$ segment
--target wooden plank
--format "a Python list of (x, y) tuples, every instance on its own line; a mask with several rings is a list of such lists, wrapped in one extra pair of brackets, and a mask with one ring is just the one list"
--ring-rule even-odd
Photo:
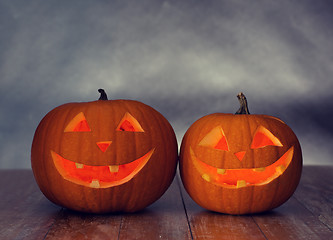
[(254, 221), (252, 216), (248, 215), (242, 216), (235, 216), (217, 213), (206, 210), (202, 208), (193, 201), (186, 192), (181, 183), (180, 177), (177, 177), (180, 186), (189, 223), (193, 239), (217, 239), (221, 240), (226, 239), (230, 240), (235, 239), (245, 239), (249, 240), (254, 239), (258, 240), (262, 239), (266, 239), (265, 237)]
[(123, 216), (119, 239), (166, 239), (191, 239), (191, 237), (187, 221), (186, 214), (185, 214), (179, 189), (179, 188), (175, 178), (167, 192), (157, 201), (153, 204), (141, 212), (133, 214), (127, 214)]
[(59, 239), (63, 240), (69, 239), (73, 240), (90, 239), (118, 239), (119, 229), (121, 222), (121, 215), (117, 214), (111, 215), (112, 214), (106, 215), (88, 214), (84, 213), (76, 212), (70, 210), (64, 209), (58, 217), (55, 222), (52, 226), (45, 239), (49, 240), (52, 239)]
[(58, 213), (60, 208), (51, 203), (43, 196), (34, 180), (33, 175), (31, 170), (0, 170), (0, 207), (1, 205), (0, 214), (0, 239), (4, 240), (9, 239), (43, 239)]
[(320, 221), (333, 231), (333, 170), (333, 166), (304, 166), (302, 176), (301, 183), (296, 191), (294, 195), (296, 199), (300, 202), (310, 211), (316, 216), (319, 221)]
[(277, 240), (290, 240), (299, 239), (306, 240), (319, 239), (328, 240), (333, 238), (333, 232), (323, 224), (309, 211), (298, 201), (292, 196), (286, 203), (279, 207), (269, 212), (255, 215), (253, 215), (253, 218), (264, 234), (268, 239)]

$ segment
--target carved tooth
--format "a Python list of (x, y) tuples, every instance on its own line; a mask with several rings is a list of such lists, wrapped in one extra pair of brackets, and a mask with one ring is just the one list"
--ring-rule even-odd
[(77, 163), (75, 163), (76, 168), (82, 169), (83, 168), (83, 164)]
[(265, 167), (261, 167), (259, 168), (254, 168), (253, 171), (258, 172), (263, 172), (265, 169)]
[(225, 174), (226, 170), (227, 169), (219, 169), (218, 167), (217, 172), (219, 174)]
[(202, 177), (203, 179), (209, 182), (211, 181), (209, 180), (211, 180), (209, 175), (207, 174), (203, 174)]
[(92, 180), (91, 184), (90, 182), (90, 187), (95, 188), (99, 188), (100, 186), (99, 180)]
[(119, 170), (119, 165), (113, 165), (109, 166), (110, 173), (111, 172), (118, 172)]
[(244, 187), (246, 186), (246, 181), (244, 180), (238, 180), (237, 183), (237, 188)]
[(276, 167), (276, 172), (280, 174), (283, 173), (286, 168), (284, 165), (280, 165)]

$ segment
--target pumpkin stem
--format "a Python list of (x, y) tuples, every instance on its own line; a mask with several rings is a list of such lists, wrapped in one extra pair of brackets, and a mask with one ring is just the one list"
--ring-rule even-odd
[(238, 110), (235, 114), (250, 114), (249, 109), (248, 111), (248, 107), (247, 100), (245, 96), (241, 91), (237, 96), (238, 99), (240, 104), (240, 108)]
[(107, 95), (104, 90), (105, 89), (98, 89), (98, 92), (101, 94), (99, 99), (97, 100), (108, 100)]

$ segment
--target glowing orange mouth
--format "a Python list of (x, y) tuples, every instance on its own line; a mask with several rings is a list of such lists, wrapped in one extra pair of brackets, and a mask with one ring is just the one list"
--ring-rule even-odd
[(238, 169), (222, 169), (216, 168), (205, 163), (201, 161), (196, 157), (191, 147), (190, 152), (194, 164), (201, 176), (205, 181), (210, 182), (217, 185), (229, 188), (239, 188), (249, 186), (259, 185), (263, 185), (268, 183), (272, 181), (281, 175), (288, 167), (292, 159), (294, 151), (294, 147), (291, 147), (288, 151), (281, 156), (277, 161), (270, 165), (266, 167), (262, 168)]
[(145, 165), (153, 154), (154, 148), (147, 153), (143, 156), (127, 164), (106, 166), (94, 166), (76, 163), (70, 160), (64, 158), (55, 152), (51, 150), (51, 154), (55, 165), (59, 173), (67, 180), (83, 186), (95, 188), (106, 188), (115, 186), (120, 185), (127, 182), (135, 176)]

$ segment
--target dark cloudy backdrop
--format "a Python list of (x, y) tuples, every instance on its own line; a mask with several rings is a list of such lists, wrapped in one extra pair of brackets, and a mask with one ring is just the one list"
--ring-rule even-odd
[(237, 93), (242, 90), (248, 98), (251, 113), (269, 114), (279, 117), (291, 126), (301, 142), (305, 164), (333, 164), (333, 102), (333, 1), (327, 0), (253, 0), (159, 1), (149, 0), (139, 1), (73, 0), (69, 1), (49, 0), (0, 0), (0, 168), (29, 168), (31, 143), (35, 129), (43, 116), (53, 108), (67, 102), (96, 100), (98, 96), (97, 88), (104, 88), (112, 99), (135, 99), (152, 106), (166, 116), (175, 129), (179, 143), (187, 128), (199, 117), (214, 112), (234, 112), (238, 109)]

